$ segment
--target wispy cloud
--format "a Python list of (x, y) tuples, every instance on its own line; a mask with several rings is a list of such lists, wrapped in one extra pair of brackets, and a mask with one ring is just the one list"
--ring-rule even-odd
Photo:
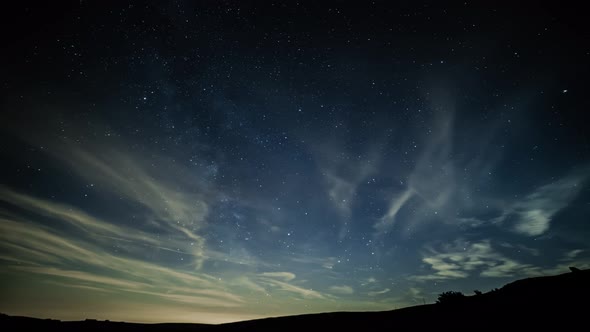
[[(255, 293), (273, 296), (273, 303), (284, 303), (288, 299), (304, 299), (327, 300), (330, 296), (308, 286), (306, 280), (297, 280), (295, 274), (290, 272), (269, 272), (257, 274), (247, 268), (268, 266), (254, 257), (209, 248), (202, 233), (218, 191), (200, 176), (198, 172), (190, 172), (175, 162), (162, 157), (144, 158), (136, 153), (104, 146), (59, 144), (48, 144), (48, 155), (59, 161), (81, 182), (105, 196), (122, 198), (126, 208), (112, 220), (112, 213), (90, 213), (81, 207), (37, 197), (0, 185), (0, 259), (4, 268), (13, 272), (36, 276), (67, 288), (111, 294), (130, 293), (172, 306), (190, 305), (196, 311), (210, 311), (216, 308), (235, 308), (236, 315), (247, 311), (245, 298)], [(204, 263), (223, 269), (223, 275), (214, 277), (206, 273), (203, 267)], [(311, 260), (325, 268), (332, 263), (332, 258)], [(130, 220), (124, 217), (132, 214), (134, 218)], [(239, 268), (240, 276), (236, 272), (233, 268)]]
[[(4, 268), (19, 273), (43, 276), (47, 280), (63, 284), (75, 289), (96, 290), (118, 293), (125, 292), (151, 296), (157, 301), (166, 301), (173, 304), (190, 304), (202, 309), (217, 307), (243, 307), (244, 301), (241, 296), (234, 294), (235, 290), (252, 289), (252, 284), (232, 284), (198, 271), (206, 259), (228, 262), (228, 257), (207, 249), (205, 241), (199, 232), (206, 222), (208, 211), (207, 193), (211, 193), (206, 184), (192, 176), (181, 167), (172, 162), (160, 160), (160, 166), (179, 178), (175, 180), (169, 173), (148, 171), (145, 165), (150, 165), (136, 155), (99, 147), (84, 149), (79, 146), (55, 146), (48, 154), (61, 162), (85, 183), (112, 196), (124, 197), (131, 206), (138, 206), (141, 215), (132, 222), (111, 222), (71, 205), (59, 203), (18, 192), (0, 185), (1, 216), (0, 223), (0, 250)], [(179, 263), (146, 259), (146, 253), (169, 252)]]
[[(456, 189), (455, 170), (451, 159), (452, 147), (452, 135), (454, 107), (446, 96), (442, 101), (444, 108), (438, 110), (432, 122), (433, 129), (425, 140), (424, 146), (417, 161), (409, 176), (403, 182), (407, 187), (393, 194), (388, 204), (387, 212), (373, 226), (378, 237), (388, 232), (394, 225), (399, 213), (406, 204), (414, 198), (419, 199), (420, 208), (431, 210), (440, 210), (448, 203)], [(420, 221), (416, 219), (405, 221), (412, 224)]]
[[(196, 241), (192, 236), (188, 236), (182, 232), (177, 233), (177, 236), (169, 237), (164, 240), (141, 230), (142, 227), (131, 228), (107, 222), (91, 215), (75, 207), (38, 198), (13, 191), (8, 188), (0, 186), (0, 200), (8, 204), (38, 216), (51, 219), (58, 223), (58, 228), (62, 229), (67, 225), (75, 228), (69, 232), (74, 232), (92, 242), (96, 242), (108, 245), (114, 242), (123, 243), (127, 249), (142, 252), (145, 247), (186, 254), (188, 258), (195, 260), (199, 266), (205, 257), (204, 244)], [(28, 250), (37, 250), (39, 246), (32, 245)], [(33, 232), (28, 235), (34, 235), (35, 228), (31, 227), (28, 231)], [(20, 227), (13, 224), (6, 224), (5, 227)], [(26, 222), (32, 226), (33, 221)], [(49, 233), (41, 235), (46, 238)], [(74, 248), (78, 250), (85, 250), (82, 248)], [(20, 231), (27, 231), (23, 227)]]
[(267, 291), (264, 287), (247, 276), (241, 276), (239, 277), (234, 279), (229, 282), (233, 285), (236, 285), (240, 287), (242, 287), (254, 292), (258, 292), (263, 293), (268, 295)]
[[(489, 181), (493, 176), (493, 170), (503, 152), (492, 151), (489, 147), (491, 139), (496, 136), (496, 127), (491, 124), (479, 138), (478, 150), (470, 150), (454, 139), (456, 135), (454, 131), (455, 115), (453, 99), (441, 90), (432, 98), (434, 111), (429, 130), (420, 147), (417, 142), (414, 146), (419, 151), (414, 166), (408, 176), (398, 176), (402, 188), (391, 189), (386, 211), (373, 225), (376, 236), (384, 235), (401, 222), (405, 227), (399, 229), (407, 232), (419, 225), (429, 221), (437, 221), (475, 228), (492, 224), (502, 225), (517, 233), (529, 236), (540, 236), (548, 230), (555, 215), (565, 208), (575, 199), (582, 189), (590, 174), (589, 167), (584, 166), (556, 180), (539, 186), (523, 197), (512, 201), (506, 201), (507, 195), (500, 196), (496, 193), (474, 188), (473, 183), (480, 181)], [(402, 213), (412, 203), (412, 209), (423, 213)], [(458, 158), (454, 153), (456, 149), (464, 158)]]
[(155, 166), (151, 170), (144, 166), (154, 164), (143, 161), (145, 158), (126, 151), (122, 151), (102, 146), (90, 144), (85, 148), (66, 142), (63, 147), (57, 147), (48, 150), (57, 159), (61, 161), (89, 183), (98, 184), (100, 188), (125, 197), (131, 202), (142, 206), (145, 214), (142, 218), (143, 222), (150, 222), (159, 227), (177, 232), (196, 243), (192, 250), (196, 257), (194, 262), (197, 268), (201, 267), (205, 239), (197, 233), (204, 224), (208, 211), (208, 204), (205, 199), (207, 192), (208, 185), (177, 164), (164, 158), (158, 161), (165, 170), (159, 170)]
[(370, 296), (376, 296), (385, 294), (389, 292), (390, 292), (390, 290), (389, 288), (385, 288), (385, 289), (377, 291), (371, 291), (367, 293)]
[(36, 267), (18, 266), (14, 269), (30, 273), (57, 276), (73, 279), (80, 281), (120, 288), (128, 290), (137, 290), (147, 286), (148, 284), (137, 282), (132, 282), (121, 279), (98, 275), (81, 271), (71, 270), (67, 270), (49, 267)]
[(354, 293), (354, 289), (352, 287), (345, 285), (339, 285), (341, 286), (336, 285), (334, 286), (332, 286), (328, 289), (332, 292), (336, 294), (345, 295), (350, 295)]
[(504, 243), (500, 243), (500, 246), (506, 248), (514, 249), (520, 252), (528, 253), (529, 254), (533, 256), (539, 256), (540, 254), (540, 250), (535, 248), (532, 248), (522, 244), (513, 244), (505, 242)]
[(361, 155), (355, 155), (345, 149), (338, 144), (320, 144), (316, 149), (316, 154), (321, 173), (323, 176), (325, 185), (329, 200), (340, 216), (341, 226), (338, 238), (343, 239), (347, 234), (351, 217), (353, 204), (355, 200), (358, 188), (369, 177), (378, 171), (378, 165), (381, 159), (376, 147), (372, 147), (365, 153)]
[(586, 250), (579, 249), (575, 249), (566, 253), (565, 258), (566, 260), (570, 260), (574, 259), (584, 252)]
[(334, 206), (342, 216), (349, 217), (351, 212), (351, 206), (358, 183), (347, 180), (338, 176), (331, 171), (324, 171), (325, 178), (328, 188), (328, 194), (331, 201)]
[(160, 242), (152, 238), (151, 234), (144, 233), (137, 229), (132, 229), (103, 221), (88, 214), (83, 211), (72, 206), (53, 202), (16, 192), (6, 187), (0, 186), (0, 201), (4, 202), (29, 212), (54, 219), (58, 221), (63, 222), (78, 228), (81, 232), (90, 234), (94, 236), (101, 236), (120, 240), (145, 242), (151, 245), (157, 246)]
[(335, 257), (315, 257), (307, 255), (295, 255), (290, 259), (294, 262), (305, 264), (319, 265), (323, 268), (332, 270), (339, 260)]
[(549, 228), (554, 215), (569, 205), (569, 204), (579, 193), (588, 177), (588, 173), (587, 169), (575, 172), (553, 182), (540, 186), (521, 200), (510, 205), (503, 211), (502, 215), (494, 219), (494, 223), (507, 224), (514, 231), (521, 234), (531, 236), (538, 236), (546, 232)]
[(378, 233), (382, 234), (390, 230), (393, 225), (395, 221), (396, 216), (400, 210), (409, 199), (411, 199), (414, 194), (413, 189), (408, 189), (403, 191), (399, 196), (391, 200), (388, 211), (374, 226)]
[(288, 281), (292, 280), (296, 278), (296, 274), (289, 272), (265, 272), (260, 274), (259, 275), (259, 276), (264, 277), (281, 279), (285, 281)]
[[(275, 288), (288, 292), (300, 295), (304, 298), (311, 299), (325, 299), (324, 295), (318, 291), (308, 288), (301, 287), (288, 282), (295, 279), (295, 274), (287, 272), (271, 272), (269, 273), (265, 273), (259, 274), (259, 278), (261, 282)], [(277, 279), (279, 279), (285, 280), (283, 281)]]
[[(0, 248), (10, 254), (1, 258), (5, 260), (5, 267), (10, 270), (65, 279), (73, 287), (91, 287), (117, 291), (152, 295), (158, 298), (173, 301), (188, 302), (206, 307), (215, 306), (240, 306), (243, 302), (242, 298), (227, 291), (225, 285), (215, 278), (201, 273), (193, 273), (128, 257), (115, 256), (106, 252), (96, 245), (81, 238), (74, 239), (74, 236), (43, 227), (24, 220), (15, 221), (6, 219), (0, 219)], [(47, 266), (50, 261), (53, 266)], [(47, 256), (53, 259), (48, 261)]]
[[(131, 148), (129, 142), (114, 136), (105, 141), (95, 140), (88, 138), (82, 141), (52, 136), (46, 130), (19, 137), (33, 146), (43, 146), (42, 151), (55, 162), (61, 163), (61, 168), (66, 171), (91, 190), (106, 196), (118, 197), (125, 202), (125, 211), (133, 211), (134, 232), (112, 232), (122, 220), (104, 224), (94, 222), (93, 218), (83, 213), (56, 216), (64, 210), (56, 202), (40, 208), (53, 217), (68, 220), (76, 219), (77, 226), (87, 228), (92, 232), (127, 234), (140, 233), (142, 229), (154, 230), (176, 240), (187, 240), (193, 244), (190, 248), (191, 262), (197, 270), (201, 268), (206, 258), (206, 248), (205, 237), (199, 232), (206, 223), (211, 203), (218, 194), (211, 182), (206, 169), (188, 168), (181, 163), (158, 153), (142, 152)], [(34, 198), (3, 192), (6, 199), (16, 198), (19, 204), (30, 206), (44, 204)], [(118, 219), (131, 219), (130, 213), (123, 213)], [(149, 236), (145, 236), (143, 242), (149, 241)], [(175, 251), (179, 247), (169, 247)], [(99, 231), (98, 226), (106, 228)]]

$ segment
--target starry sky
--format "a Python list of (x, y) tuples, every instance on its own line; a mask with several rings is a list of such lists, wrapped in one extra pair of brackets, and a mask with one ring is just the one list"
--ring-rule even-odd
[(0, 313), (60, 319), (104, 319), (143, 322), (224, 322), (272, 316), (343, 310), (385, 310), (433, 302), (442, 291), (487, 291), (519, 278), (567, 272), (567, 266), (590, 267), (590, 157), (587, 86), (590, 58), (589, 34), (579, 8), (544, 5), (513, 7), (467, 1), (428, 4), (383, 2), (173, 1), (61, 2), (45, 8), (28, 3), (4, 13), (0, 106)]

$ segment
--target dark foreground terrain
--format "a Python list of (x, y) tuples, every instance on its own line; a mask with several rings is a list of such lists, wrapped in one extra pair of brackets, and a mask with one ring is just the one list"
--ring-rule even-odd
[(516, 328), (520, 330), (586, 330), (590, 316), (590, 270), (577, 270), (561, 275), (531, 278), (515, 281), (499, 289), (478, 295), (450, 297), (440, 303), (424, 305), (383, 312), (339, 312), (272, 318), (217, 325), (195, 324), (139, 324), (91, 320), (70, 322), (0, 315), (0, 330), (5, 331), (190, 331), (281, 331), (328, 330), (332, 331), (365, 330), (372, 331), (377, 330), (398, 331), (411, 329), (419, 331), (424, 330), (512, 330)]

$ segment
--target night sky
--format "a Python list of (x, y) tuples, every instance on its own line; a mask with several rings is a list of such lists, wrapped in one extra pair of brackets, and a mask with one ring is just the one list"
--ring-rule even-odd
[(582, 9), (561, 4), (512, 7), (471, 3), (395, 4), (388, 2), (203, 1), (105, 2), (82, 1), (41, 8), (27, 2), (18, 8), (3, 10), (0, 134), (0, 313), (60, 319), (103, 319), (148, 322), (222, 322), (281, 315), (344, 310), (385, 310), (433, 302), (441, 291), (487, 291), (519, 278), (567, 272), (567, 266), (590, 267), (590, 151), (588, 82), (590, 57), (590, 37)]

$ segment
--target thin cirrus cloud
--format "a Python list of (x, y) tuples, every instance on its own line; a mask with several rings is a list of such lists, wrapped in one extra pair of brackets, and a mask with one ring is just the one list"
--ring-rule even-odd
[(326, 192), (331, 204), (339, 215), (341, 227), (338, 236), (340, 240), (346, 237), (351, 221), (353, 206), (359, 186), (369, 177), (377, 173), (379, 163), (381, 159), (376, 147), (374, 147), (362, 155), (354, 155), (339, 144), (333, 143), (323, 143), (314, 148), (317, 162), (324, 181), (324, 185)]
[(295, 274), (288, 272), (266, 272), (258, 275), (260, 282), (274, 288), (287, 292), (295, 294), (307, 299), (326, 299), (326, 296), (320, 292), (312, 289), (299, 286), (289, 282), (296, 278)]
[[(205, 257), (205, 253), (202, 244), (194, 245), (194, 237), (184, 238), (185, 233), (178, 233), (178, 236), (169, 238), (165, 241), (157, 238), (150, 234), (142, 231), (138, 228), (131, 228), (103, 221), (75, 207), (38, 198), (13, 191), (5, 187), (0, 187), (0, 201), (44, 218), (49, 218), (57, 222), (57, 227), (62, 228), (69, 226), (74, 227), (68, 232), (81, 238), (92, 239), (92, 242), (103, 245), (108, 245), (113, 242), (117, 242), (122, 248), (126, 248), (131, 252), (142, 252), (145, 247), (185, 254), (192, 259), (195, 266), (200, 266)], [(27, 229), (5, 220), (4, 227), (18, 228), (14, 232), (22, 231), (31, 236), (38, 235), (33, 231), (27, 233)], [(73, 250), (84, 251), (84, 248), (72, 244), (68, 244)], [(32, 244), (28, 250), (34, 250), (38, 247)], [(32, 221), (26, 221), (31, 226), (36, 226)], [(85, 256), (97, 258), (85, 252)], [(47, 229), (46, 237), (51, 230)], [(60, 254), (55, 257), (64, 257)], [(37, 225), (43, 230), (42, 225)]]
[[(117, 280), (148, 280), (155, 274), (175, 280), (180, 284), (191, 284), (196, 283), (207, 287), (214, 286), (213, 278), (204, 274), (191, 274), (178, 271), (130, 257), (124, 257), (112, 255), (103, 248), (105, 244), (100, 241), (101, 236), (88, 230), (78, 233), (59, 231), (59, 227), (48, 228), (31, 220), (34, 216), (29, 218), (22, 217), (4, 218), (0, 219), (0, 237), (2, 241), (1, 249), (11, 254), (5, 256), (15, 263), (23, 263), (33, 266), (44, 266), (50, 261), (62, 269), (66, 269), (70, 266), (84, 266), (93, 267), (104, 272), (104, 275), (112, 275), (115, 271), (121, 275)], [(153, 246), (157, 248), (169, 246), (152, 238), (137, 236), (132, 230), (116, 227), (121, 233), (117, 239), (132, 241), (140, 247), (149, 247)], [(43, 203), (38, 206), (19, 206), (31, 214), (44, 214), (43, 208), (50, 203)], [(64, 215), (70, 212), (74, 215), (78, 213), (74, 208), (62, 206), (63, 210), (56, 215)], [(104, 224), (98, 229), (107, 229), (112, 226), (97, 219), (93, 222)], [(58, 275), (55, 270), (36, 270), (40, 273)], [(80, 279), (81, 274), (67, 273), (71, 276), (76, 276)], [(97, 238), (99, 241), (93, 241), (89, 238)], [(104, 238), (112, 240), (111, 236)], [(0, 198), (7, 197), (0, 194)], [(52, 219), (59, 222), (61, 219)]]
[[(137, 217), (133, 222), (114, 220), (76, 206), (19, 192), (5, 186), (0, 187), (0, 201), (3, 205), (0, 209), (0, 257), (7, 271), (39, 277), (42, 282), (52, 283), (70, 291), (99, 292), (115, 298), (140, 296), (149, 298), (146, 303), (171, 306), (189, 305), (197, 312), (214, 312), (220, 308), (232, 308), (232, 317), (245, 317), (248, 313), (249, 296), (264, 294), (276, 304), (287, 303), (293, 299), (305, 299), (321, 305), (334, 301), (341, 295), (351, 294), (348, 289), (342, 288), (335, 292), (326, 286), (325, 291), (315, 288), (310, 281), (297, 279), (291, 271), (254, 273), (261, 268), (276, 269), (273, 265), (236, 250), (226, 253), (209, 247), (202, 233), (208, 222), (210, 207), (220, 193), (213, 183), (188, 171), (175, 162), (159, 157), (148, 160), (140, 155), (105, 146), (47, 142), (45, 151), (49, 157), (60, 162), (83, 183), (90, 184), (101, 194), (124, 199), (126, 207), (131, 205)], [(335, 263), (335, 258), (331, 257), (297, 260), (298, 255), (293, 255), (293, 262), (302, 265), (318, 265), (317, 273), (328, 273)], [(224, 271), (221, 275), (210, 270), (212, 266), (223, 266)], [(124, 219), (128, 211), (124, 210), (117, 218)], [(140, 321), (151, 321), (147, 313)], [(153, 163), (159, 164), (157, 169), (151, 169)]]
[[(165, 172), (160, 171), (157, 176), (152, 175), (145, 166), (146, 162), (138, 162), (142, 157), (131, 157), (132, 154), (102, 147), (94, 147), (87, 149), (68, 145), (68, 153), (64, 153), (61, 149), (49, 150), (56, 151), (53, 156), (65, 163), (81, 177), (92, 183), (98, 183), (113, 193), (124, 196), (142, 207), (149, 213), (145, 218), (160, 227), (171, 228), (185, 235), (198, 243), (202, 248), (204, 239), (196, 233), (204, 225), (208, 210), (208, 204), (205, 199), (208, 187), (206, 183), (193, 176), (187, 171), (174, 163), (162, 161)], [(177, 180), (166, 174), (173, 174), (176, 179), (183, 179), (182, 184)]]
[[(241, 305), (243, 301), (240, 297), (224, 290), (224, 285), (219, 283), (216, 279), (204, 274), (189, 273), (132, 258), (111, 255), (92, 243), (33, 224), (25, 220), (14, 220), (1, 219), (0, 224), (2, 244), (0, 248), (9, 255), (1, 257), (11, 263), (6, 268), (15, 271), (67, 280), (69, 286), (91, 286), (111, 291), (144, 294), (150, 294), (161, 299), (173, 300), (182, 298), (185, 303), (192, 296), (192, 303), (207, 307), (214, 306), (232, 307)], [(52, 266), (48, 266), (47, 256), (53, 258)]]
[[(450, 98), (444, 96), (438, 99), (443, 106), (433, 118), (431, 125), (432, 130), (425, 140), (425, 144), (410, 174), (401, 182), (406, 184), (405, 188), (392, 193), (385, 214), (373, 224), (376, 236), (387, 234), (398, 222), (403, 222), (407, 229), (429, 220), (439, 220), (443, 222), (467, 225), (474, 227), (491, 224), (499, 225), (517, 233), (528, 236), (538, 236), (544, 234), (550, 227), (552, 221), (557, 213), (567, 207), (580, 192), (590, 173), (588, 165), (583, 166), (556, 180), (538, 187), (521, 199), (507, 203), (504, 198), (494, 194), (478, 191), (477, 196), (485, 199), (478, 203), (465, 198), (474, 196), (474, 190), (470, 181), (465, 181), (457, 176), (457, 168), (469, 171), (474, 180), (478, 179), (483, 175), (492, 174), (492, 169), (499, 159), (499, 154), (487, 148), (494, 134), (493, 125), (491, 130), (484, 134), (478, 152), (465, 147), (460, 151), (454, 151), (453, 136), (454, 109)], [(405, 214), (402, 221), (399, 214), (410, 203), (415, 203), (415, 209), (426, 213)], [(498, 217), (480, 218), (478, 214), (488, 214), (490, 206), (501, 212)], [(451, 156), (456, 152), (468, 157), (464, 162)], [(456, 210), (470, 211), (468, 215), (458, 216)], [(435, 218), (427, 217), (428, 213), (435, 214)]]
[[(434, 118), (433, 125), (434, 129), (426, 140), (426, 144), (412, 171), (405, 182), (407, 187), (393, 195), (388, 205), (387, 211), (373, 226), (376, 235), (380, 236), (389, 232), (398, 220), (399, 213), (406, 204), (414, 199), (418, 199), (421, 208), (432, 210), (443, 209), (451, 199), (456, 189), (456, 184), (453, 164), (451, 160), (452, 145), (451, 138), (453, 123), (452, 107), (448, 110), (442, 111)], [(422, 220), (414, 219), (406, 221), (410, 224), (416, 224)]]
[(501, 215), (493, 220), (496, 223), (506, 225), (515, 232), (529, 236), (539, 236), (549, 230), (551, 222), (557, 213), (568, 206), (573, 199), (578, 195), (588, 177), (588, 172), (587, 168), (583, 168), (565, 176), (553, 182), (540, 186), (526, 196), (521, 200), (507, 206), (504, 210)]
[[(245, 290), (267, 293), (272, 290), (283, 294), (282, 298), (289, 298), (293, 296), (305, 299), (328, 300), (326, 296), (320, 292), (304, 286), (305, 281), (294, 283), (296, 275), (290, 272), (268, 272), (226, 280), (215, 278), (205, 273), (188, 270), (178, 267), (172, 267), (118, 254), (112, 254), (103, 248), (105, 243), (92, 241), (94, 232), (121, 232), (120, 237), (131, 236), (126, 240), (138, 242), (142, 240), (142, 236), (107, 223), (66, 205), (57, 204), (15, 193), (3, 187), (0, 195), (5, 203), (7, 198), (18, 198), (10, 203), (16, 204), (26, 213), (27, 217), (12, 216), (0, 220), (0, 248), (6, 269), (19, 273), (42, 276), (45, 281), (66, 285), (70, 289), (82, 289), (109, 293), (115, 295), (125, 293), (151, 297), (156, 304), (164, 301), (170, 305), (190, 305), (197, 310), (215, 310), (215, 308), (233, 308), (236, 317), (243, 317), (247, 301), (242, 294)], [(80, 232), (61, 232), (58, 227), (47, 227), (34, 221), (36, 215), (41, 215), (54, 221), (66, 224), (76, 223), (81, 227), (74, 227)], [(142, 244), (166, 246), (151, 239)], [(145, 316), (140, 321), (149, 321), (149, 317)]]
[(406, 189), (397, 197), (391, 200), (388, 211), (378, 222), (374, 224), (374, 227), (379, 234), (383, 234), (390, 230), (396, 220), (396, 217), (401, 208), (405, 205), (407, 201), (411, 199), (414, 194), (413, 189)]
[(329, 287), (331, 288), (328, 289), (335, 294), (348, 295), (354, 294), (354, 290), (351, 286), (345, 285), (337, 285)]
[(74, 207), (41, 199), (13, 191), (6, 187), (0, 186), (0, 200), (6, 203), (38, 214), (42, 216), (52, 218), (74, 227), (80, 231), (101, 237), (113, 239), (118, 239), (129, 242), (134, 242), (138, 241), (149, 244), (151, 246), (159, 246), (160, 242), (153, 239), (151, 235), (142, 232), (136, 229), (129, 229), (129, 228), (102, 221)]
[[(105, 293), (116, 298), (129, 294), (133, 296), (147, 296), (154, 305), (189, 305), (196, 311), (235, 308), (236, 317), (244, 310), (244, 300), (240, 294), (246, 287), (229, 283), (200, 271), (205, 260), (231, 263), (234, 258), (208, 249), (205, 240), (198, 232), (205, 225), (209, 205), (204, 194), (209, 188), (205, 185), (192, 188), (161, 175), (155, 176), (132, 154), (95, 147), (88, 150), (78, 146), (63, 147), (57, 144), (48, 150), (51, 157), (62, 162), (86, 183), (93, 183), (103, 191), (121, 197), (141, 208), (142, 218), (138, 218), (134, 224), (107, 221), (74, 206), (49, 200), (18, 192), (4, 186), (0, 187), (1, 216), (0, 227), (0, 258), (6, 271), (19, 275), (38, 276), (45, 282), (54, 282), (66, 288)], [(161, 262), (145, 255), (149, 253), (169, 252), (185, 259), (178, 263)], [(166, 168), (177, 176), (184, 176), (183, 170), (172, 163), (165, 163)], [(158, 236), (147, 230), (155, 228), (166, 236)], [(76, 298), (65, 298), (63, 306), (69, 305)], [(140, 321), (149, 321), (149, 314), (145, 314)]]
[(260, 277), (275, 278), (281, 279), (285, 281), (290, 281), (296, 278), (296, 274), (289, 272), (266, 272), (259, 274)]
[(291, 260), (296, 263), (306, 265), (314, 265), (321, 266), (323, 269), (332, 270), (337, 263), (338, 263), (338, 259), (335, 257), (317, 257), (302, 255), (292, 255)]
[(340, 215), (342, 226), (339, 233), (339, 238), (342, 239), (345, 237), (348, 230), (347, 226), (350, 221), (352, 211), (352, 207), (358, 187), (363, 181), (374, 172), (374, 166), (369, 163), (354, 167), (350, 175), (337, 174), (338, 167), (331, 169), (327, 169), (323, 171), (328, 194), (331, 202)]
[[(207, 170), (194, 171), (190, 170), (171, 159), (154, 154), (144, 154), (127, 150), (128, 142), (113, 138), (110, 144), (99, 144), (88, 140), (82, 143), (63, 138), (50, 138), (39, 134), (21, 138), (33, 146), (43, 145), (47, 157), (58, 162), (80, 180), (101, 192), (125, 199), (128, 206), (140, 208), (141, 212), (136, 220), (139, 229), (146, 228), (155, 229), (162, 233), (170, 234), (174, 238), (192, 243), (191, 248), (186, 248), (194, 258), (192, 262), (197, 270), (201, 268), (206, 256), (206, 240), (200, 233), (201, 228), (206, 225), (206, 220), (209, 213), (211, 200), (215, 198), (217, 193), (207, 176)], [(113, 229), (114, 225), (110, 224), (104, 227)], [(179, 250), (173, 245), (172, 250)], [(90, 220), (84, 215), (82, 219)], [(145, 236), (146, 242), (150, 236)]]
[(385, 289), (377, 291), (371, 291), (367, 293), (368, 295), (373, 297), (374, 296), (382, 295), (387, 293), (391, 291), (389, 288), (385, 288)]

